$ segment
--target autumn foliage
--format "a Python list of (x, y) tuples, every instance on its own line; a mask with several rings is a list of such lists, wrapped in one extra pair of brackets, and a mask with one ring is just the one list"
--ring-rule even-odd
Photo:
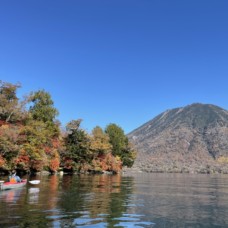
[(109, 125), (105, 130), (97, 126), (93, 130), (91, 135), (79, 127), (82, 120), (73, 120), (68, 123), (66, 127), (66, 131), (61, 130), (60, 123), (56, 118), (58, 111), (55, 107), (50, 94), (43, 90), (32, 92), (21, 101), (17, 96), (17, 90), (21, 86), (18, 84), (13, 84), (0, 81), (0, 170), (7, 170), (16, 169), (28, 172), (30, 171), (35, 172), (45, 170), (52, 172), (56, 172), (60, 168), (70, 172), (101, 172), (105, 171), (118, 172), (122, 169), (122, 165), (132, 164), (134, 157), (134, 152), (121, 128), (114, 124)]

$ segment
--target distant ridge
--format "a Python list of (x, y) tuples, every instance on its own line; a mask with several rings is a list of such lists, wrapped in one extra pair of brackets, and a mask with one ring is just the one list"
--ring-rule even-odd
[(180, 172), (203, 173), (228, 173), (228, 111), (212, 104), (207, 104), (195, 103), (184, 107), (167, 110), (128, 134), (130, 141), (134, 143), (138, 151), (138, 155), (133, 168), (149, 172)]

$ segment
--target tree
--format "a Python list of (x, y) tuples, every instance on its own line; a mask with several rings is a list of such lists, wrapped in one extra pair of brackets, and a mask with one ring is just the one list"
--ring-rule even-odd
[(17, 90), (17, 89), (21, 87), (20, 84), (13, 84), (5, 82), (4, 82), (0, 80), (0, 120), (7, 122), (13, 122), (21, 120), (23, 118), (24, 110), (23, 111), (24, 102), (19, 102), (19, 100), (16, 94)]
[(43, 90), (39, 90), (39, 91), (31, 93), (30, 96), (30, 101), (33, 102), (33, 106), (32, 107), (31, 105), (29, 110), (32, 115), (33, 119), (36, 120), (41, 121), (45, 123), (50, 122), (54, 122), (56, 116), (59, 114), (57, 109), (53, 107), (54, 103), (51, 98), (51, 95), (47, 92)]
[(113, 150), (112, 152), (114, 156), (118, 156), (120, 157), (122, 161), (124, 166), (132, 166), (135, 158), (136, 153), (133, 148), (128, 139), (125, 135), (123, 129), (115, 124), (110, 124), (106, 127), (105, 131), (109, 136), (111, 145), (113, 146)]
[(113, 148), (112, 152), (114, 156), (119, 155), (117, 156), (121, 156), (123, 151), (123, 147), (124, 149), (126, 145), (126, 137), (122, 128), (121, 128), (115, 124), (110, 124), (106, 127), (105, 131), (108, 135), (110, 139), (110, 142), (113, 147)]
[(39, 91), (30, 93), (29, 99), (28, 99), (31, 104), (32, 101), (32, 104), (29, 109), (29, 113), (31, 114), (33, 120), (40, 121), (41, 121), (45, 124), (48, 129), (52, 134), (52, 136), (58, 136), (60, 133), (58, 124), (57, 124), (55, 119), (58, 114), (59, 114), (58, 110), (54, 107), (54, 103), (52, 99), (51, 100), (51, 95), (47, 92), (43, 90), (39, 90)]
[(124, 166), (131, 167), (132, 167), (132, 166), (134, 163), (134, 161), (136, 157), (137, 153), (133, 146), (130, 142), (127, 142), (126, 146), (123, 150), (123, 152), (121, 158)]
[(0, 164), (0, 167), (4, 168), (3, 167), (3, 163), (5, 169), (9, 169), (14, 168), (14, 160), (16, 156), (17, 156), (19, 152), (19, 148), (18, 141), (20, 128), (18, 126), (14, 125), (5, 124), (1, 126), (0, 127), (0, 157), (4, 163), (2, 161), (2, 167)]
[[(44, 166), (48, 166), (48, 160), (47, 156), (45, 152), (45, 146), (49, 142), (50, 138), (50, 133), (47, 129), (45, 124), (41, 121), (30, 120), (28, 121), (27, 121), (25, 126), (21, 129), (20, 135), (21, 135), (20, 147), (20, 151), (17, 162), (17, 165), (19, 169), (30, 169), (33, 171), (40, 171), (42, 170)], [(23, 163), (22, 165), (21, 161), (21, 157), (25, 157), (26, 155), (29, 159), (27, 160), (28, 164)]]
[(112, 151), (112, 146), (109, 141), (110, 140), (108, 135), (98, 126), (92, 130), (92, 132), (91, 143), (90, 148), (94, 153), (95, 158), (96, 156), (106, 154)]
[[(60, 123), (55, 119), (58, 114), (57, 109), (52, 105), (54, 104), (49, 93), (45, 92), (44, 90), (40, 90), (37, 92), (33, 92), (27, 97), (26, 97), (20, 102), (16, 94), (17, 90), (21, 86), (18, 84), (13, 84), (0, 81), (0, 168), (6, 169), (17, 168), (26, 171), (30, 170), (35, 171), (40, 171), (43, 169), (48, 169), (55, 172), (59, 167), (60, 159), (59, 152), (62, 148), (62, 139), (60, 135)], [(26, 104), (30, 104), (29, 110), (26, 110)]]
[(85, 164), (89, 164), (92, 160), (92, 153), (90, 150), (90, 142), (89, 137), (85, 131), (80, 128), (80, 124), (82, 120), (78, 119), (80, 120), (73, 120), (68, 123), (66, 127), (67, 131), (67, 135), (65, 139), (65, 144), (66, 150), (64, 154), (63, 155), (62, 154), (63, 158), (64, 167), (68, 169), (80, 171)]

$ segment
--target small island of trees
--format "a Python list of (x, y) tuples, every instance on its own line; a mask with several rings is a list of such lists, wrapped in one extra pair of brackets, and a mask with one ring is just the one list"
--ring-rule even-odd
[(0, 81), (0, 172), (6, 173), (10, 170), (15, 169), (22, 172), (30, 172), (34, 173), (42, 171), (48, 171), (52, 173), (62, 170), (71, 173), (78, 172), (82, 173), (89, 172), (96, 173), (108, 171), (115, 173), (119, 172), (123, 166), (131, 167), (136, 156), (136, 152), (121, 127), (113, 123), (107, 125), (105, 129), (97, 126), (92, 130), (92, 133), (88, 133), (80, 127), (82, 119), (71, 120), (63, 130), (61, 124), (56, 118), (59, 113), (55, 106), (50, 94), (44, 90), (33, 92), (21, 99), (18, 98), (17, 91), (22, 85)]

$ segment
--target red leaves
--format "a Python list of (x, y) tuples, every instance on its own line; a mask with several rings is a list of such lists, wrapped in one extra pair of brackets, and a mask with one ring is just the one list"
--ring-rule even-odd
[(55, 158), (51, 159), (49, 166), (50, 170), (54, 172), (56, 172), (58, 170), (60, 163), (60, 162), (59, 158)]
[(64, 168), (69, 170), (72, 169), (73, 164), (73, 160), (69, 158), (65, 158), (63, 162), (64, 166)]
[(110, 153), (106, 154), (101, 155), (95, 159), (93, 161), (93, 166), (95, 170), (96, 171), (100, 170), (101, 171), (110, 171), (119, 172), (122, 168), (122, 162), (118, 159), (119, 158), (114, 156)]

